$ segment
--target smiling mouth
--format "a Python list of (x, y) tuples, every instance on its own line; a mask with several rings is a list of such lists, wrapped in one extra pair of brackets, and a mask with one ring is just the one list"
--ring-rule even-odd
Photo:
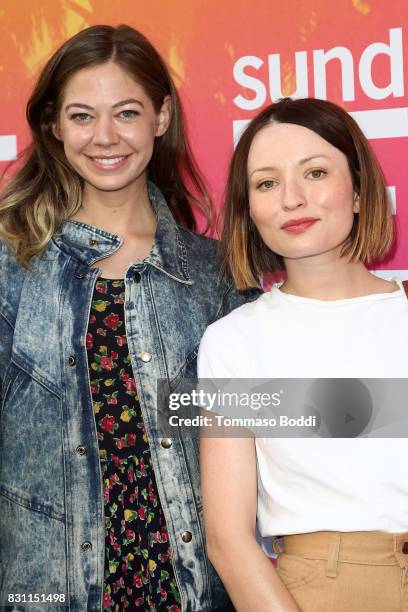
[(94, 165), (99, 168), (106, 169), (115, 169), (120, 167), (126, 162), (130, 155), (123, 155), (125, 156), (105, 157), (93, 157), (89, 156), (89, 158)]

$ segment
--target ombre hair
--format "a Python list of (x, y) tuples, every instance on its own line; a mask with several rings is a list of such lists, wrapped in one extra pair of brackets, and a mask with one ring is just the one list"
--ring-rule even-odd
[(148, 176), (161, 190), (176, 221), (189, 228), (195, 229), (195, 219), (192, 206), (196, 206), (210, 219), (211, 203), (204, 181), (197, 167), (185, 134), (183, 114), (178, 93), (165, 63), (150, 42), (139, 32), (128, 26), (96, 25), (83, 30), (64, 43), (53, 55), (42, 70), (27, 106), (26, 115), (32, 136), (32, 142), (23, 155), (24, 163), (8, 183), (0, 199), (0, 238), (8, 244), (21, 264), (27, 267), (32, 256), (41, 254), (62, 223), (77, 212), (82, 202), (83, 180), (73, 169), (67, 161), (62, 143), (54, 136), (52, 128), (58, 117), (64, 90), (70, 78), (79, 70), (112, 61), (119, 66), (145, 90), (158, 113), (166, 96), (171, 98), (171, 119), (166, 133), (156, 138), (152, 158), (147, 168)]
[(261, 111), (247, 126), (236, 147), (230, 165), (227, 187), (222, 238), (223, 270), (232, 276), (238, 289), (258, 287), (261, 274), (284, 269), (283, 258), (269, 249), (262, 239), (250, 216), (248, 189), (248, 171), (247, 167), (249, 151), (256, 134), (272, 122), (294, 124), (310, 129), (346, 155), (355, 193), (359, 195), (359, 213), (355, 214), (351, 232), (343, 247), (342, 254), (351, 260), (368, 262), (385, 256), (391, 247), (393, 239), (393, 223), (391, 210), (388, 201), (384, 177), (379, 164), (366, 138), (355, 121), (346, 111), (331, 102), (310, 98), (293, 100), (287, 97)]

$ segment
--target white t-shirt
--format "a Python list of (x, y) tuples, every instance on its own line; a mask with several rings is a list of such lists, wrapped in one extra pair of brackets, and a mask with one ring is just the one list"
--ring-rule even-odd
[[(198, 361), (198, 374), (201, 378), (408, 378), (408, 301), (402, 286), (398, 291), (340, 300), (324, 301), (285, 294), (275, 286), (254, 302), (242, 306), (216, 322), (207, 329), (201, 342)], [(258, 526), (262, 537), (327, 530), (346, 531), (379, 530), (389, 532), (408, 531), (408, 440), (400, 438), (333, 438), (307, 439), (257, 438), (256, 443), (258, 474)]]

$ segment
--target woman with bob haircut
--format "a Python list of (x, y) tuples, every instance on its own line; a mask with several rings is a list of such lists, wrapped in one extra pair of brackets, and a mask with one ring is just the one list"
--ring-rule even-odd
[[(224, 266), (240, 288), (258, 287), (260, 274), (285, 270), (286, 279), (250, 304), (246, 304), (208, 327), (200, 346), (198, 372), (200, 378), (299, 378), (326, 379), (385, 378), (408, 378), (408, 304), (402, 283), (375, 277), (363, 264), (385, 256), (392, 245), (393, 225), (381, 168), (357, 124), (343, 109), (327, 101), (311, 99), (285, 99), (267, 107), (249, 123), (234, 152), (229, 172), (223, 240)], [(404, 461), (406, 442), (402, 439), (353, 439), (347, 428), (347, 405), (340, 404), (345, 426), (324, 437), (310, 431), (311, 437), (264, 437), (233, 437), (201, 437), (202, 487), (208, 554), (238, 611), (377, 612), (408, 611), (408, 485)], [(262, 537), (283, 537), (274, 540), (275, 552), (280, 552), (276, 569), (256, 541), (256, 521)]]
[(216, 241), (195, 234), (194, 205), (207, 210), (209, 198), (185, 137), (182, 111), (176, 88), (161, 57), (146, 38), (131, 27), (99, 25), (80, 32), (62, 45), (43, 68), (26, 109), (33, 141), (20, 168), (7, 185), (0, 200), (0, 544), (0, 609), (58, 610), (140, 610), (181, 611), (227, 609), (229, 600), (205, 554), (196, 433), (189, 431), (187, 438), (176, 428), (172, 437), (160, 437), (158, 426), (158, 378), (167, 390), (177, 390), (185, 379), (195, 379), (198, 344), (207, 325), (256, 294), (236, 292), (231, 281), (220, 283)]

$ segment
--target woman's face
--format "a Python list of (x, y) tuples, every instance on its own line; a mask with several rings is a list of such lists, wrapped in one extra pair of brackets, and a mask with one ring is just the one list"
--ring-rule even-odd
[(136, 82), (121, 68), (112, 61), (80, 70), (71, 77), (65, 88), (57, 122), (53, 127), (54, 135), (63, 142), (65, 152), (68, 162), (85, 181), (85, 189), (93, 189), (101, 191), (119, 191), (146, 180), (146, 169), (152, 156), (155, 137), (163, 135), (169, 125), (170, 107), (170, 100), (166, 99), (160, 111), (156, 113), (152, 102), (141, 85)]
[(353, 223), (353, 214), (358, 211), (359, 200), (355, 195), (346, 156), (310, 129), (298, 125), (272, 122), (255, 136), (250, 149), (248, 159), (248, 183), (250, 214), (263, 240), (271, 250), (289, 260), (319, 257), (328, 254), (340, 257), (341, 248), (351, 231)]

